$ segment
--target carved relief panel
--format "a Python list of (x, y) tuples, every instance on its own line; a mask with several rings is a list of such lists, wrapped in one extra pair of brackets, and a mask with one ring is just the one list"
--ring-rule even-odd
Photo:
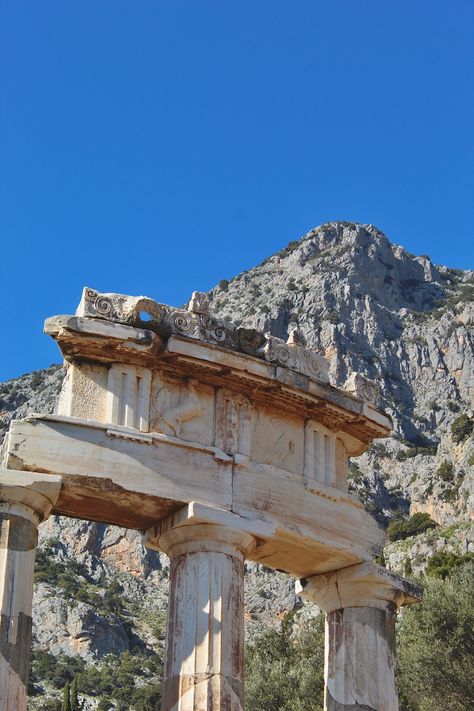
[(253, 438), (253, 459), (268, 465), (271, 465), (295, 474), (303, 475), (304, 419), (289, 416), (282, 417), (277, 411), (268, 409), (264, 407), (259, 407), (252, 434)]
[(127, 364), (114, 364), (110, 367), (108, 379), (107, 408), (107, 422), (137, 429), (143, 432), (148, 432), (151, 382), (151, 370)]
[(313, 420), (309, 420), (306, 424), (305, 429), (304, 466), (304, 472), (305, 482), (308, 488), (319, 483), (328, 486), (336, 486), (336, 435), (332, 432)]
[(215, 445), (229, 454), (240, 454), (244, 456), (251, 456), (251, 439), (254, 411), (250, 401), (246, 397), (226, 389), (219, 389), (216, 394), (216, 415), (215, 426), (216, 432)]
[(163, 377), (160, 373), (156, 373), (153, 380), (150, 413), (150, 430), (189, 441), (198, 442), (204, 444), (213, 444), (214, 399), (212, 387), (201, 384), (195, 379), (173, 380)]

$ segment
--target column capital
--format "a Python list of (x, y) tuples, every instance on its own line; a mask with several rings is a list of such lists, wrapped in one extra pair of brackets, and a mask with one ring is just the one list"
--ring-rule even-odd
[(22, 516), (38, 523), (48, 517), (59, 496), (62, 480), (60, 476), (17, 470), (11, 470), (0, 468), (0, 510), (7, 510), (14, 514)]
[(197, 506), (192, 502), (178, 511), (162, 520), (146, 531), (144, 543), (149, 548), (161, 550), (171, 558), (184, 554), (200, 552), (209, 552), (222, 553), (239, 557), (243, 560), (256, 546), (256, 539), (242, 528), (240, 517), (226, 511)]
[(415, 603), (421, 600), (422, 592), (419, 586), (403, 578), (372, 562), (365, 562), (335, 571), (302, 579), (296, 582), (296, 594), (315, 603), (327, 613), (343, 608), (360, 607), (378, 608), (383, 610), (396, 609), (404, 605)]

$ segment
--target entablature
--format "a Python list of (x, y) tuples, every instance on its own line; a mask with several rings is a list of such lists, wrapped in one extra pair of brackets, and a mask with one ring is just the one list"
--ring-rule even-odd
[[(309, 349), (265, 335), (253, 329), (241, 329), (206, 315), (171, 308), (144, 298), (109, 294), (102, 295), (85, 288), (78, 316), (60, 316), (47, 319), (44, 330), (57, 341), (65, 358), (94, 382), (99, 374), (93, 372), (94, 364), (115, 368), (129, 366), (149, 369), (164, 376), (189, 382), (194, 379), (215, 389), (224, 388), (240, 396), (246, 396), (254, 407), (264, 407), (317, 422), (326, 428), (338, 433), (349, 456), (356, 456), (366, 450), (373, 438), (388, 436), (392, 422), (370, 402), (355, 396), (356, 385), (351, 385), (352, 393), (329, 385), (327, 361)], [(142, 327), (145, 322), (135, 312), (146, 308), (154, 330)], [(370, 393), (366, 379), (362, 379), (361, 393)], [(62, 413), (73, 414), (76, 405), (72, 402)], [(110, 395), (105, 416), (110, 420)], [(100, 387), (109, 391), (113, 388), (110, 382)], [(122, 417), (118, 424), (128, 424)], [(74, 399), (74, 387), (69, 396)]]

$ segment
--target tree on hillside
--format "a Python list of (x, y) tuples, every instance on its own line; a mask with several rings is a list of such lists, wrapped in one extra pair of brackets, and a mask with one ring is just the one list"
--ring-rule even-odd
[(71, 707), (70, 690), (70, 686), (69, 682), (67, 682), (64, 688), (63, 693), (63, 700), (61, 708), (61, 711), (72, 711)]
[(297, 635), (292, 635), (292, 618), (291, 614), (283, 620), (280, 631), (268, 630), (250, 643), (246, 651), (246, 707), (251, 711), (316, 711), (322, 711), (323, 705), (324, 635), (324, 615), (320, 615), (306, 624)]
[(405, 609), (400, 621), (398, 640), (398, 680), (401, 711), (471, 711), (474, 707), (474, 566), (470, 563), (456, 570), (445, 581), (433, 578), (426, 578), (423, 602)]
[(70, 690), (70, 705), (71, 711), (80, 711), (81, 707), (78, 696), (77, 677), (74, 677)]

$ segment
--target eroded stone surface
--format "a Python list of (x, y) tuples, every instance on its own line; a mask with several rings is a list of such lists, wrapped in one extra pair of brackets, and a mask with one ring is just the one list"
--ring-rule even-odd
[(37, 542), (37, 528), (40, 521), (47, 517), (59, 495), (61, 480), (57, 477), (49, 477), (40, 474), (14, 473), (0, 469), (0, 711), (23, 710), (26, 706), (26, 693), (31, 643), (33, 580), (35, 555)]
[[(194, 292), (187, 311), (182, 310), (158, 303), (147, 297), (135, 297), (110, 293), (102, 294), (86, 287), (76, 314), (81, 317), (101, 319), (136, 327), (144, 327), (166, 337), (174, 334), (204, 341), (211, 344), (241, 352), (285, 366), (323, 382), (328, 382), (328, 365), (327, 359), (305, 347), (304, 335), (295, 330), (288, 343), (275, 337), (247, 329), (240, 329), (231, 323), (209, 315), (209, 298), (200, 292)], [(144, 320), (143, 315), (147, 314), (148, 320)]]
[(398, 711), (398, 702), (395, 679), (395, 614), (400, 606), (417, 602), (421, 599), (421, 589), (416, 585), (372, 563), (365, 563), (322, 575), (314, 576), (297, 584), (297, 592), (326, 611), (325, 679), (325, 709), (332, 711), (350, 709), (372, 709), (376, 711)]
[(168, 626), (164, 681), (163, 710), (168, 711), (201, 711), (205, 709), (240, 711), (244, 708), (244, 623), (243, 590), (244, 557), (255, 547), (256, 541), (246, 533), (222, 525), (202, 524), (178, 525), (173, 518), (168, 524), (164, 521), (156, 537), (149, 536), (148, 543), (165, 551), (171, 558)]

